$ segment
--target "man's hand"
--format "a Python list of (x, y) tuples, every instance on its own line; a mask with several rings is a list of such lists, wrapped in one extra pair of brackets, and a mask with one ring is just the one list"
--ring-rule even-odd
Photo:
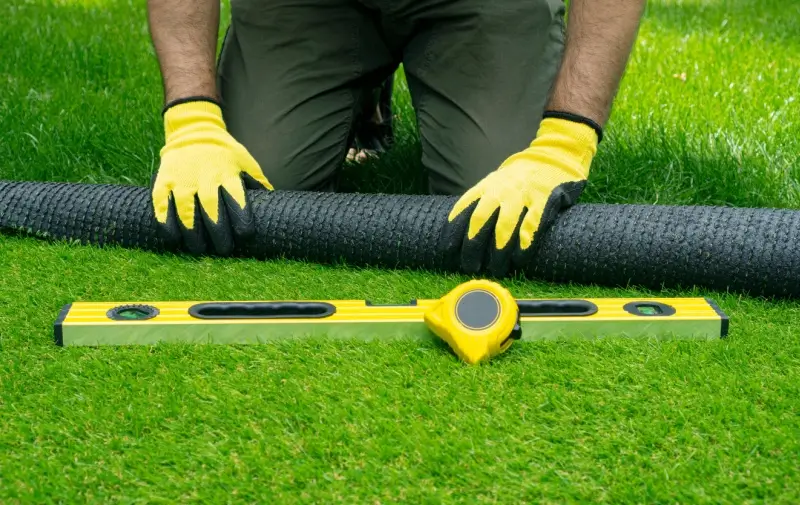
[(233, 251), (235, 240), (247, 239), (255, 232), (254, 222), (246, 198), (245, 187), (273, 190), (254, 158), (227, 131), (217, 99), (215, 57), (220, 6), (218, 0), (148, 0), (148, 21), (162, 76), (166, 109), (164, 113), (165, 143), (161, 151), (161, 164), (153, 182), (152, 203), (156, 219), (165, 239), (175, 245), (182, 242), (190, 252), (199, 254), (213, 248), (217, 254), (226, 255)]
[(539, 132), (529, 148), (508, 158), (500, 167), (469, 190), (458, 200), (450, 215), (450, 224), (474, 205), (466, 235), (463, 239), (461, 266), (465, 271), (475, 273), (485, 268), (493, 275), (501, 276), (515, 263), (519, 266), (527, 264), (524, 256), (538, 236), (551, 224), (559, 211), (575, 203), (584, 188), (592, 162), (634, 42), (646, 0), (570, 0), (566, 41), (563, 59), (547, 104)]
[(171, 106), (164, 114), (166, 142), (161, 151), (161, 164), (153, 185), (152, 197), (155, 216), (166, 239), (175, 244), (182, 239), (188, 249), (197, 254), (207, 251), (205, 236), (210, 237), (215, 252), (222, 255), (230, 254), (234, 246), (234, 239), (248, 239), (255, 231), (254, 221), (246, 199), (245, 187), (272, 190), (272, 186), (265, 177), (256, 161), (243, 146), (233, 139), (226, 129), (219, 106), (205, 101), (192, 101)]
[(501, 166), (465, 193), (454, 206), (448, 218), (451, 223), (466, 210), (475, 204), (461, 249), (461, 266), (468, 272), (477, 272), (486, 267), (492, 275), (501, 276), (506, 273), (514, 256), (524, 255), (529, 249), (539, 233), (551, 223), (559, 211), (575, 203), (583, 189), (598, 142), (597, 134), (593, 128), (581, 123), (559, 118), (548, 118), (543, 120), (536, 138), (528, 148), (508, 158)]

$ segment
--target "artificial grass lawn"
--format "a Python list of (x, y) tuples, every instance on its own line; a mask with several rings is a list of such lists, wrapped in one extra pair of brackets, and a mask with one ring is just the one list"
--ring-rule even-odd
[[(800, 340), (793, 324), (800, 312), (797, 302), (773, 302), (702, 290), (659, 293), (665, 296), (713, 296), (733, 320), (728, 340), (705, 342), (607, 340), (516, 345), (503, 357), (480, 368), (461, 365), (441, 344), (413, 342), (380, 343), (306, 342), (255, 347), (169, 347), (117, 349), (60, 349), (52, 346), (51, 325), (61, 305), (76, 300), (315, 298), (367, 298), (386, 302), (440, 296), (466, 277), (280, 262), (162, 256), (113, 248), (105, 250), (1, 236), (0, 251), (0, 502), (103, 501), (120, 502), (199, 501), (362, 502), (627, 502), (798, 502)], [(652, 1), (583, 201), (751, 205), (798, 208), (800, 6), (774, 1), (670, 2)], [(11, 0), (0, 7), (6, 22), (0, 36), (0, 179), (146, 183), (157, 166), (161, 141), (159, 76), (147, 36), (144, 2)], [(399, 93), (399, 146), (377, 163), (350, 168), (352, 187), (368, 191), (416, 191), (423, 187), (407, 95)], [(553, 285), (511, 278), (507, 284), (516, 296), (637, 296), (657, 294), (649, 291)]]

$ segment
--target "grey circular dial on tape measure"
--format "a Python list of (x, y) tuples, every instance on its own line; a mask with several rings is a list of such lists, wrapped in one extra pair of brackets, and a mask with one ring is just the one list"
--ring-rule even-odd
[(456, 317), (461, 324), (469, 329), (476, 330), (482, 330), (490, 327), (499, 319), (501, 307), (499, 301), (494, 294), (484, 290), (473, 290), (462, 295), (456, 303)]

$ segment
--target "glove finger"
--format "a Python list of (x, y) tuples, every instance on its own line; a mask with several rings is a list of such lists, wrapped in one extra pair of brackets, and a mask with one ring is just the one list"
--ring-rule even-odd
[(183, 223), (179, 221), (179, 226), (185, 247), (188, 252), (195, 255), (200, 255), (206, 253), (208, 249), (208, 239), (206, 235), (205, 230), (201, 222), (200, 209), (199, 203), (195, 207), (195, 222), (194, 227), (190, 229), (183, 225)]
[(165, 184), (161, 184), (158, 178), (158, 173), (151, 175), (151, 207), (158, 234), (168, 248), (173, 249), (179, 247), (181, 240), (181, 233), (177, 221), (177, 212), (174, 197), (171, 191)]
[(446, 221), (442, 227), (440, 234), (438, 250), (442, 253), (441, 263), (449, 268), (455, 269), (461, 260), (460, 256), (467, 232), (470, 218), (478, 202), (476, 200), (461, 212), (451, 221)]
[(473, 274), (481, 271), (488, 256), (488, 249), (494, 247), (494, 237), (495, 227), (500, 213), (499, 202), (484, 196), (478, 202), (470, 218), (468, 229), (462, 246), (461, 259), (462, 268), (467, 272)]
[(227, 206), (223, 199), (224, 190), (219, 186), (215, 186), (212, 188), (202, 189), (198, 197), (201, 204), (200, 212), (206, 230), (207, 236), (216, 254), (224, 256), (229, 255), (233, 249), (234, 244), (229, 215), (226, 208)]
[(199, 255), (205, 253), (207, 249), (207, 241), (200, 211), (201, 206), (197, 195), (192, 191), (181, 191), (178, 187), (173, 192), (175, 202), (176, 212), (178, 216), (178, 224), (184, 245), (190, 253)]
[(468, 208), (477, 203), (481, 195), (480, 191), (476, 186), (470, 189), (460, 197), (452, 208), (447, 219), (451, 222), (459, 216)]
[(151, 174), (149, 187), (153, 190), (155, 190), (157, 186), (159, 171), (156, 171)]
[[(251, 206), (245, 191), (245, 183), (238, 177), (227, 182), (222, 186), (220, 194), (221, 202), (224, 203), (225, 212), (227, 218), (235, 240), (243, 240), (248, 239), (254, 235), (255, 231), (255, 225), (254, 218), (251, 211)], [(243, 206), (238, 203), (241, 201), (245, 202)]]
[(530, 209), (523, 219), (519, 234), (518, 246), (515, 250), (512, 260), (513, 265), (523, 270), (529, 267), (532, 263), (532, 258), (535, 253), (539, 239), (549, 228), (556, 219), (563, 206), (563, 200), (564, 194), (561, 187), (557, 187), (551, 194), (542, 209)]
[[(503, 207), (500, 212), (498, 223), (495, 227), (495, 240), (492, 242), (487, 254), (486, 269), (487, 273), (492, 276), (498, 278), (502, 278), (508, 273), (512, 266), (512, 260), (514, 252), (518, 249), (519, 239), (519, 233), (526, 214), (526, 210), (523, 206), (519, 210)], [(499, 237), (502, 232), (502, 239)]]
[(242, 152), (239, 158), (239, 162), (242, 172), (242, 178), (247, 189), (274, 190), (272, 184), (268, 181), (259, 164), (246, 148), (242, 147)]
[(537, 205), (533, 207), (529, 208), (523, 220), (519, 233), (519, 246), (521, 250), (525, 250), (529, 248), (533, 242), (534, 235), (541, 225), (545, 217), (545, 211), (549, 211), (557, 205), (557, 200), (552, 193), (544, 206)]
[(172, 192), (168, 185), (161, 182), (158, 178), (158, 174), (155, 174), (151, 180), (151, 201), (155, 219), (161, 224), (165, 224), (167, 221), (170, 203), (172, 196)]
[(165, 222), (156, 221), (159, 234), (164, 241), (166, 246), (171, 249), (178, 248), (181, 242), (182, 234), (179, 226), (175, 201), (171, 193), (168, 199), (168, 210), (167, 210)]
[(270, 191), (275, 190), (269, 182), (267, 186), (259, 180), (255, 179), (246, 172), (241, 172), (241, 180), (246, 190), (265, 190)]
[(576, 204), (586, 185), (587, 180), (580, 180), (578, 181), (573, 181), (564, 183), (559, 186), (559, 188), (562, 192), (560, 210), (562, 210)]
[(501, 207), (501, 203), (495, 199), (484, 195), (479, 201), (471, 216), (467, 233), (467, 238), (471, 238), (476, 237), (479, 232), (486, 226), (488, 221), (493, 217), (495, 218), (492, 228), (493, 229), (496, 222), (497, 214)]
[(512, 201), (503, 203), (500, 207), (500, 211), (497, 223), (495, 227), (495, 241), (493, 242), (495, 249), (503, 249), (510, 243), (517, 228), (523, 216), (525, 209), (521, 201)]
[[(485, 223), (477, 232), (473, 238), (469, 238), (469, 232), (464, 238), (461, 251), (461, 268), (465, 273), (476, 274), (482, 271), (487, 260), (490, 248), (494, 248), (494, 231), (500, 210), (496, 209), (486, 218), (480, 218)], [(474, 212), (472, 218), (476, 218)]]

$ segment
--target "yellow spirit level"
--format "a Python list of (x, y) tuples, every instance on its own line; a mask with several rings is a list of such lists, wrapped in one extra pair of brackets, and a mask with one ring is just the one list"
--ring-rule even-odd
[(712, 300), (701, 298), (634, 299), (630, 298), (583, 299), (514, 299), (506, 289), (490, 280), (473, 280), (458, 286), (440, 300), (412, 300), (408, 304), (382, 305), (363, 300), (139, 302), (112, 303), (76, 302), (63, 307), (54, 326), (55, 342), (62, 346), (143, 345), (164, 343), (256, 344), (270, 341), (313, 337), (378, 339), (440, 337), (465, 361), (473, 363), (505, 351), (514, 341), (571, 338), (595, 338), (609, 336), (707, 339), (726, 337), (728, 330), (728, 318)]

